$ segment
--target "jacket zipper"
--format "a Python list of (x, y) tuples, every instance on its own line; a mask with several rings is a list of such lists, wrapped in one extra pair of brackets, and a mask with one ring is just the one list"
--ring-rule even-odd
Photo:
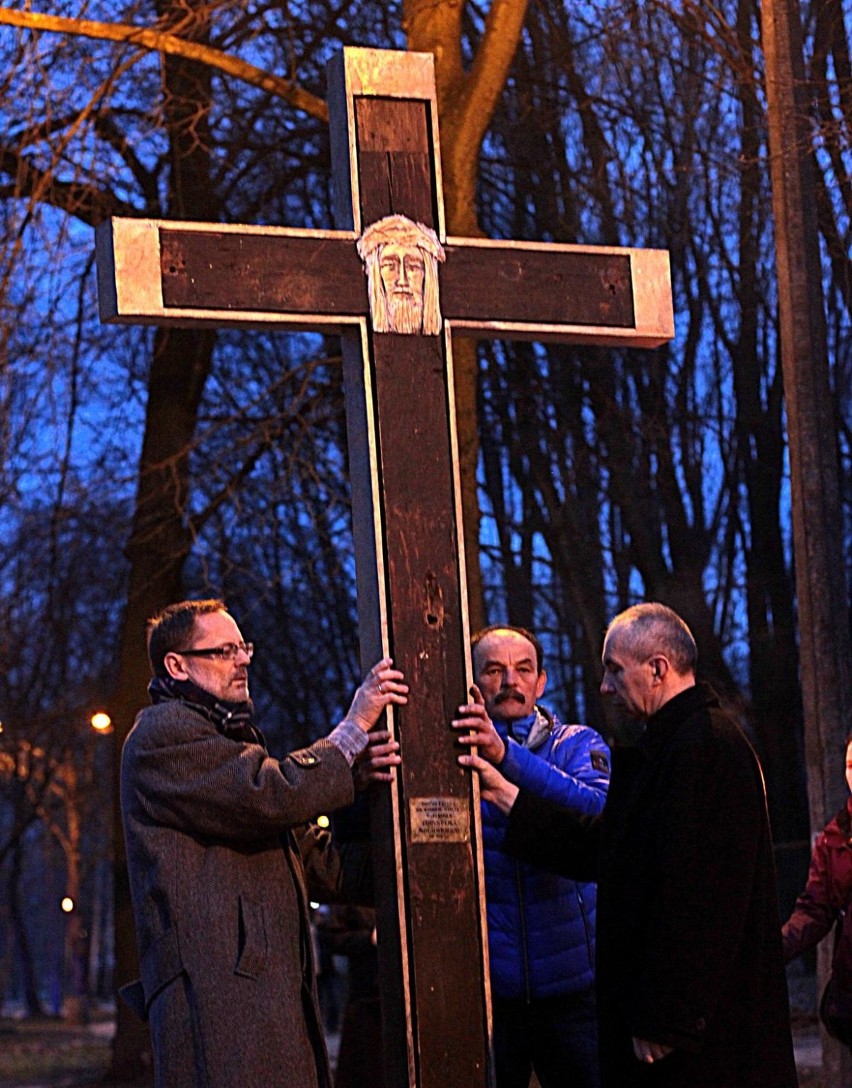
[(577, 896), (583, 921), (586, 941), (588, 959), (590, 967), (594, 971), (593, 951), (590, 927), (585, 903), (581, 892), (578, 885), (577, 890)]

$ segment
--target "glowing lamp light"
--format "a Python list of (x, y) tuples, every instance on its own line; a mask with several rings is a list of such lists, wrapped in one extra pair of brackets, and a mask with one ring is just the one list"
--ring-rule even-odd
[(68, 913), (72, 912), (75, 906), (74, 901), (70, 897), (66, 896), (62, 900), (60, 905), (63, 912)]
[(103, 733), (111, 731), (112, 727), (112, 722), (110, 716), (106, 712), (98, 711), (93, 714), (90, 720), (93, 728), (97, 731)]
[(324, 828), (328, 828), (330, 825), (330, 821), (328, 815), (321, 815), (317, 817), (316, 823), (319, 827)]

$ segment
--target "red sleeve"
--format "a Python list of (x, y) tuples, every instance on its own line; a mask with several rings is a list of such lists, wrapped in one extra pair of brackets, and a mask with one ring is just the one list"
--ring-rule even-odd
[(785, 962), (790, 961), (816, 945), (831, 931), (843, 904), (834, 902), (835, 897), (832, 893), (831, 867), (830, 862), (831, 852), (825, 831), (818, 838), (813, 851), (806, 887), (798, 898), (792, 913), (782, 929), (782, 937)]

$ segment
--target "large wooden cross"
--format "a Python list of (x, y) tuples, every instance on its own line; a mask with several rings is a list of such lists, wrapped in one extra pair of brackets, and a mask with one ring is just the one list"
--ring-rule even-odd
[(101, 318), (109, 322), (308, 329), (341, 335), (351, 468), (361, 650), (364, 667), (389, 652), (412, 687), (409, 706), (388, 717), (401, 745), (401, 773), (374, 807), (373, 832), (378, 894), (380, 969), (388, 1088), (474, 1088), (491, 1084), (490, 1001), (477, 783), (456, 764), (457, 750), (449, 723), (471, 684), (461, 508), (453, 398), (452, 337), (458, 335), (654, 347), (674, 335), (668, 257), (660, 251), (446, 237), (444, 221), (433, 56), (348, 47), (329, 64), (329, 94), (338, 231), (118, 219), (102, 224), (97, 239)]

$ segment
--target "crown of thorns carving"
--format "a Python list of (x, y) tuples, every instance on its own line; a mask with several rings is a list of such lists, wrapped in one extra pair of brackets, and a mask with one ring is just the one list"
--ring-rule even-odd
[(439, 262), (445, 261), (445, 251), (436, 234), (431, 228), (397, 213), (383, 218), (370, 225), (365, 229), (357, 243), (357, 250), (363, 261), (378, 248), (389, 243), (415, 247), (428, 253)]

